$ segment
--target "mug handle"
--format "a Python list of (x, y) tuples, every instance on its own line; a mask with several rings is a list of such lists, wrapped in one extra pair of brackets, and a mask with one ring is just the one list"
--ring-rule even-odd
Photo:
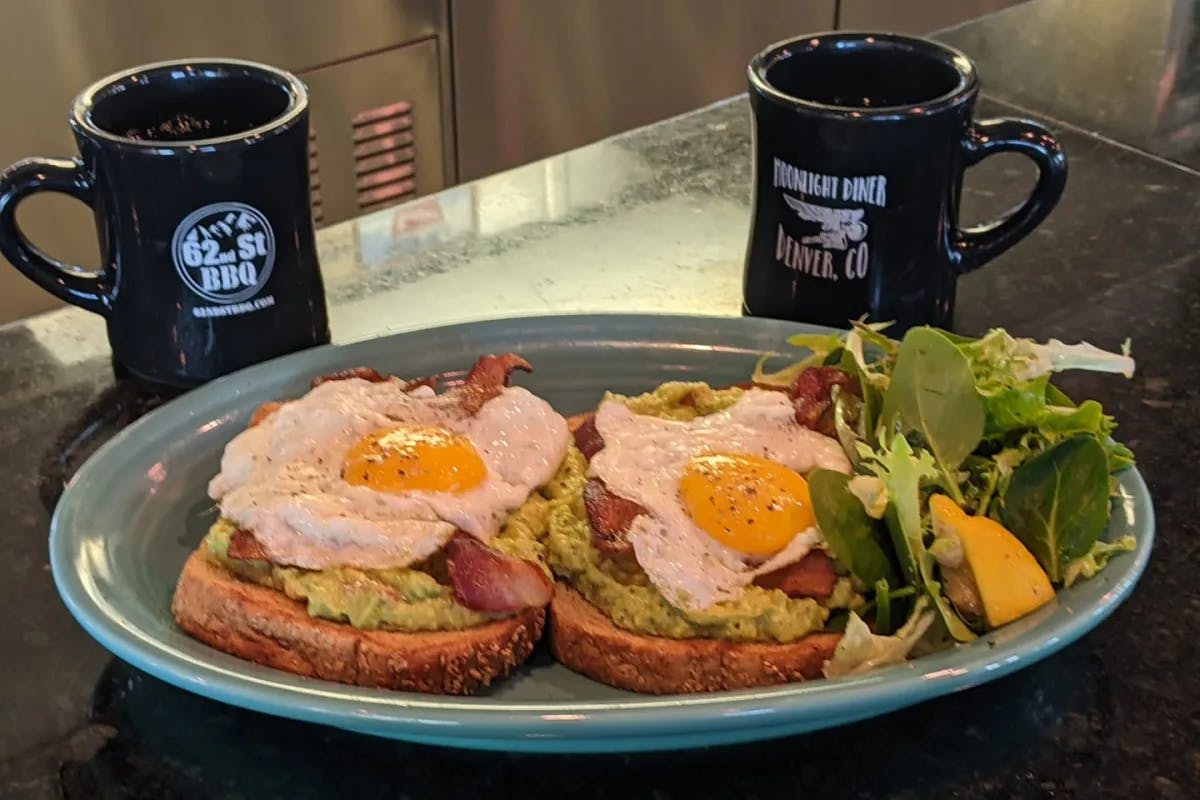
[(48, 255), (26, 238), (16, 220), (16, 210), (23, 198), (40, 191), (51, 191), (68, 195), (93, 206), (93, 181), (79, 159), (30, 158), (20, 161), (0, 173), (0, 251), (15, 267), (40, 286), (62, 300), (102, 315), (107, 315), (111, 307), (113, 293), (110, 270), (93, 271), (79, 266), (65, 264)]
[(959, 272), (966, 273), (976, 269), (1001, 254), (1027, 235), (1044, 220), (1057, 203), (1064, 189), (1067, 176), (1066, 157), (1057, 141), (1048, 129), (1032, 121), (1016, 119), (997, 119), (974, 122), (962, 144), (967, 168), (999, 152), (1017, 152), (1033, 160), (1039, 171), (1038, 180), (1031, 194), (1020, 207), (1001, 218), (969, 228), (956, 231), (953, 247)]

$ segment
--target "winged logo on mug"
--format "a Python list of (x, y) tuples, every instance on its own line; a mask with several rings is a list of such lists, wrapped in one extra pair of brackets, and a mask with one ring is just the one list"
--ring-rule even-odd
[(864, 209), (834, 209), (808, 203), (784, 194), (785, 201), (797, 214), (803, 220), (820, 223), (821, 229), (819, 234), (801, 237), (801, 242), (805, 244), (814, 244), (827, 249), (846, 250), (850, 243), (855, 243), (865, 240), (869, 226), (863, 221)]

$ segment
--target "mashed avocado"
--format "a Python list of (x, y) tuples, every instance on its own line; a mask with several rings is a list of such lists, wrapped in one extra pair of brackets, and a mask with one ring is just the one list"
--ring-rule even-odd
[[(718, 638), (741, 641), (794, 641), (823, 626), (832, 608), (854, 607), (863, 601), (848, 579), (840, 580), (832, 596), (824, 601), (788, 598), (783, 592), (750, 586), (738, 601), (723, 603), (702, 612), (686, 612), (669, 605), (632, 557), (610, 557), (593, 548), (582, 497), (588, 463), (572, 444), (557, 475), (513, 513), (491, 544), (499, 551), (532, 561), (568, 582), (621, 627), (638, 632), (674, 638)], [(409, 632), (464, 629), (484, 624), (495, 617), (468, 609), (455, 599), (440, 555), (406, 569), (368, 570), (347, 567), (317, 571), (271, 565), (264, 561), (229, 560), (225, 555), (235, 524), (222, 518), (213, 525), (205, 539), (207, 557), (243, 579), (272, 588), (306, 604), (309, 615), (350, 624), (361, 629), (385, 629)], [(730, 407), (744, 392), (736, 388), (715, 390), (704, 383), (666, 383), (653, 392), (634, 397), (607, 394), (639, 413), (686, 421)]]
[[(717, 638), (738, 641), (792, 642), (824, 626), (831, 608), (852, 606), (861, 601), (848, 579), (840, 580), (832, 596), (823, 602), (808, 598), (792, 599), (781, 591), (749, 586), (740, 598), (699, 612), (689, 612), (674, 607), (655, 589), (632, 556), (611, 557), (594, 548), (582, 498), (588, 463), (573, 445), (557, 476), (544, 491), (552, 499), (546, 521), (548, 551), (551, 569), (621, 627), (640, 633), (675, 638)], [(739, 388), (715, 390), (703, 383), (667, 383), (652, 392), (631, 398), (612, 394), (606, 396), (624, 403), (637, 413), (684, 420), (726, 409), (743, 394)]]
[[(232, 522), (219, 518), (205, 538), (206, 551), (209, 557), (242, 579), (270, 587), (306, 604), (309, 615), (350, 624), (361, 629), (385, 629), (408, 632), (458, 630), (485, 624), (496, 617), (468, 609), (455, 599), (446, 577), (444, 562), (439, 556), (409, 568), (369, 570), (346, 567), (323, 570), (310, 570), (272, 565), (263, 561), (230, 560), (226, 556), (230, 538), (236, 527)], [(542, 543), (551, 502), (535, 492), (509, 519), (491, 545), (499, 551), (537, 563), (548, 572)]]
[(739, 388), (714, 389), (704, 382), (669, 382), (661, 385), (652, 392), (630, 397), (606, 392), (605, 399), (621, 402), (636, 413), (663, 418), (686, 421), (727, 409), (739, 400), (745, 391)]

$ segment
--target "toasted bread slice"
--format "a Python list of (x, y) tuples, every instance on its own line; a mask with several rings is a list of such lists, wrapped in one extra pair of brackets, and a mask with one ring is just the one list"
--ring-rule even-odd
[(180, 627), (192, 636), (220, 650), (254, 662), (300, 675), (364, 686), (440, 694), (470, 694), (507, 675), (528, 657), (544, 628), (545, 608), (536, 608), (474, 628), (458, 631), (408, 633), (362, 629), (309, 616), (304, 605), (273, 589), (242, 580), (205, 557), (201, 549), (190, 555), (177, 585), (171, 609)]
[(564, 665), (595, 680), (626, 690), (657, 694), (702, 692), (739, 689), (785, 683), (820, 677), (824, 662), (831, 658), (841, 634), (816, 632), (794, 643), (785, 644), (729, 641), (714, 639), (674, 639), (638, 634), (618, 627), (575, 590), (559, 582), (550, 606), (551, 624), (549, 637), (554, 655)]

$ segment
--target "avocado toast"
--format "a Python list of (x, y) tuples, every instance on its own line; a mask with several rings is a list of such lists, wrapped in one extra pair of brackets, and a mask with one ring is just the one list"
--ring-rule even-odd
[(300, 675), (367, 686), (450, 694), (472, 693), (505, 675), (527, 658), (541, 634), (552, 589), (542, 543), (549, 502), (539, 487), (557, 474), (569, 437), (566, 422), (538, 397), (507, 384), (512, 370), (529, 366), (513, 355), (482, 357), (461, 384), (437, 395), (430, 380), (404, 382), (362, 368), (315, 380), (312, 392), (291, 402), (266, 405), (225, 450), (221, 472), (209, 485), (221, 514), (182, 571), (171, 608), (182, 630), (224, 652)]
[[(825, 549), (802, 512), (790, 518), (793, 534), (777, 567), (768, 556), (723, 547), (721, 556), (746, 569), (728, 576), (731, 582), (718, 602), (688, 602), (662, 574), (662, 565), (642, 566), (657, 559), (651, 548), (631, 546), (628, 533), (638, 519), (652, 514), (598, 478), (597, 454), (624, 442), (603, 435), (605, 404), (619, 404), (634, 414), (665, 422), (665, 439), (678, 441), (684, 451), (703, 447), (689, 440), (687, 425), (707, 417), (714, 423), (749, 394), (743, 388), (714, 389), (702, 383), (669, 383), (638, 397), (607, 396), (599, 412), (570, 419), (576, 444), (570, 448), (557, 480), (549, 487), (557, 501), (547, 518), (549, 564), (559, 580), (551, 606), (551, 645), (558, 660), (575, 671), (619, 688), (652, 693), (703, 692), (775, 684), (819, 677), (824, 663), (832, 657), (841, 634), (825, 627), (837, 609), (860, 606), (862, 598)], [(691, 568), (679, 549), (664, 561), (666, 570)], [(642, 464), (644, 475), (655, 472), (642, 453), (634, 453), (633, 462)], [(836, 466), (843, 461), (834, 443), (824, 458)], [(768, 439), (779, 431), (770, 421), (759, 420)], [(817, 440), (799, 432), (788, 426), (786, 433), (813, 444)], [(761, 529), (769, 520), (749, 518), (748, 527)], [(699, 493), (710, 498), (722, 495), (711, 488)], [(722, 571), (723, 567), (699, 565), (698, 570)], [(670, 485), (673, 472), (667, 467), (663, 483)], [(670, 444), (650, 444), (651, 449), (667, 450)]]

